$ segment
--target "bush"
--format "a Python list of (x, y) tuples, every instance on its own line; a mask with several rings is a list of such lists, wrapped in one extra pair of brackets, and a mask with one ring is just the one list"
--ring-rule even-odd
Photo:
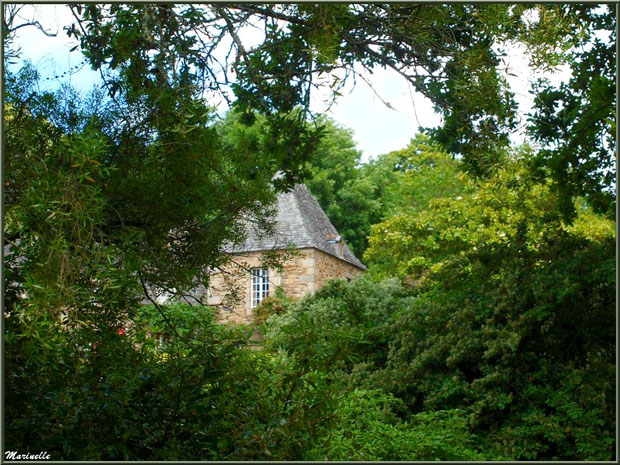
[(276, 292), (274, 296), (270, 296), (262, 300), (258, 306), (253, 311), (255, 324), (261, 324), (268, 320), (273, 315), (281, 315), (287, 312), (293, 304), (293, 300), (285, 295), (280, 288), (276, 288)]
[(383, 366), (387, 360), (391, 330), (389, 326), (395, 314), (403, 311), (411, 304), (411, 298), (407, 296), (407, 290), (396, 280), (388, 280), (379, 285), (363, 276), (359, 276), (349, 282), (345, 280), (332, 280), (312, 296), (306, 297), (292, 306), (290, 311), (269, 321), (266, 330), (266, 350), (283, 351), (293, 358), (306, 361), (313, 369), (333, 372), (335, 367), (344, 366), (351, 368), (357, 363), (363, 361), (378, 367)]
[(400, 402), (392, 396), (376, 390), (355, 390), (342, 398), (335, 411), (334, 426), (314, 442), (313, 446), (304, 456), (304, 460), (390, 460), (407, 461), (430, 460), (479, 460), (484, 457), (474, 449), (474, 439), (468, 429), (465, 415), (459, 411), (439, 411), (415, 415), (407, 422), (397, 419), (393, 412), (393, 407)]

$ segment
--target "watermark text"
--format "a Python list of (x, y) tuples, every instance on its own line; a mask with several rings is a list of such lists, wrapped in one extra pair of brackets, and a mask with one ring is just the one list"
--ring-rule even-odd
[(5, 460), (49, 460), (51, 457), (49, 453), (43, 451), (36, 454), (30, 453), (19, 453), (16, 451), (5, 451)]

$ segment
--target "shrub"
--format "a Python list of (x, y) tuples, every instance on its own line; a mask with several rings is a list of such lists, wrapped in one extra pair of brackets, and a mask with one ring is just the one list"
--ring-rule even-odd
[(262, 324), (273, 315), (281, 315), (287, 312), (293, 304), (293, 300), (285, 295), (280, 288), (276, 288), (276, 292), (274, 296), (270, 296), (262, 300), (258, 306), (253, 310), (254, 318), (256, 324)]
[(483, 456), (475, 450), (473, 437), (468, 430), (465, 414), (459, 411), (439, 411), (415, 415), (407, 422), (397, 419), (393, 412), (393, 407), (400, 402), (392, 396), (377, 390), (355, 390), (342, 398), (335, 411), (334, 426), (314, 442), (313, 446), (303, 457), (307, 460), (393, 460), (404, 461), (427, 460), (480, 460)]

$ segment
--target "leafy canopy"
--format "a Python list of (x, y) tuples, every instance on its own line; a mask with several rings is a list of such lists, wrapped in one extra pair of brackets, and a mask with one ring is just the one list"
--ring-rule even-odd
[(573, 200), (577, 197), (584, 197), (595, 210), (614, 218), (616, 201), (616, 47), (616, 17), (611, 5), (589, 6), (575, 4), (561, 7), (574, 13), (580, 39), (579, 45), (570, 49), (566, 60), (572, 71), (571, 80), (554, 88), (547, 80), (539, 80), (534, 87), (534, 110), (530, 118), (529, 133), (544, 146), (536, 158), (536, 167), (540, 177), (551, 177), (554, 181), (554, 187), (561, 195), (563, 210), (566, 218), (572, 218), (576, 213)]

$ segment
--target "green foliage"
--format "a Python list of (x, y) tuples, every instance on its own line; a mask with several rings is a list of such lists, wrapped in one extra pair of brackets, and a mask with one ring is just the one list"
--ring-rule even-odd
[[(384, 274), (396, 273), (402, 280), (379, 283), (364, 277), (349, 282), (335, 281), (293, 307), (288, 313), (270, 320), (266, 335), (268, 348), (282, 352), (315, 370), (326, 372), (345, 394), (358, 389), (390, 393), (402, 402), (393, 407), (404, 423), (445, 410), (460, 410), (466, 419), (466, 433), (454, 435), (468, 443), (471, 434), (487, 459), (530, 459), (613, 460), (615, 404), (614, 319), (615, 228), (612, 222), (595, 214), (581, 201), (578, 218), (570, 225), (564, 224), (554, 191), (532, 179), (527, 167), (530, 155), (526, 149), (488, 180), (476, 184), (464, 177), (466, 189), (457, 196), (431, 199), (426, 209), (399, 215), (374, 228), (368, 255), (372, 267), (381, 266)], [(416, 456), (408, 439), (391, 422), (354, 414), (353, 426), (339, 428), (338, 420), (316, 445), (314, 458), (361, 459), (356, 450), (378, 457), (389, 457), (387, 450), (409, 451), (400, 457)], [(375, 431), (384, 444), (402, 445), (403, 449), (374, 448), (370, 431)], [(438, 430), (432, 429), (423, 434), (429, 441)], [(358, 435), (349, 433), (359, 424)]]
[(389, 461), (393, 460), (406, 461), (433, 460), (481, 460), (483, 456), (476, 451), (473, 445), (473, 438), (467, 427), (466, 418), (458, 411), (439, 411), (414, 415), (408, 422), (400, 421), (393, 413), (393, 405), (399, 403), (397, 399), (380, 391), (355, 390), (343, 397), (337, 406), (334, 415), (335, 426), (318, 439), (304, 456), (305, 460), (356, 460), (369, 461), (378, 460)]
[(309, 175), (306, 184), (340, 234), (356, 256), (361, 257), (367, 246), (367, 237), (370, 231), (370, 226), (382, 219), (383, 211), (379, 186), (375, 181), (364, 175), (363, 169), (360, 165), (360, 152), (356, 149), (352, 133), (326, 118), (320, 118), (320, 122), (323, 126), (322, 138), (310, 160)]
[[(247, 335), (214, 323), (210, 309), (178, 304), (172, 306), (140, 308), (132, 325), (126, 326), (122, 335), (118, 330), (95, 330), (85, 327), (68, 331), (46, 313), (20, 307), (7, 318), (6, 361), (12, 368), (7, 374), (7, 443), (16, 450), (44, 449), (54, 457), (79, 457), (84, 460), (133, 460), (149, 458), (160, 460), (218, 459), (247, 460), (289, 460), (300, 457), (329, 411), (332, 389), (318, 373), (305, 373), (302, 379), (285, 358), (273, 358), (246, 348)], [(152, 335), (157, 332), (169, 334), (162, 347)]]
[(574, 197), (584, 197), (597, 212), (615, 217), (616, 191), (616, 41), (616, 24), (615, 11), (611, 5), (564, 5), (564, 15), (573, 17), (573, 22), (579, 25), (579, 41), (567, 53), (572, 72), (570, 81), (554, 88), (547, 80), (539, 80), (534, 86), (534, 111), (530, 118), (530, 134), (544, 146), (536, 158), (536, 167), (541, 178), (551, 177), (554, 181), (554, 188), (560, 194), (564, 216), (569, 219), (575, 216)]
[[(208, 90), (230, 101), (230, 89), (235, 93), (235, 104), (249, 119), (254, 110), (266, 115), (274, 143), (273, 149), (293, 181), (297, 164), (292, 160), (306, 161), (314, 140), (303, 127), (312, 89), (321, 82), (330, 86), (334, 99), (360, 65), (370, 71), (377, 66), (392, 68), (432, 101), (444, 118), (444, 125), (431, 131), (448, 152), (463, 154), (468, 170), (478, 175), (485, 173), (501, 160), (502, 150), (508, 143), (508, 133), (516, 127), (515, 113), (516, 105), (502, 72), (503, 44), (515, 41), (526, 44), (534, 53), (534, 63), (544, 66), (556, 64), (563, 49), (574, 43), (567, 28), (573, 18), (554, 6), (528, 5), (408, 5), (404, 4), (330, 5), (283, 4), (279, 5), (144, 5), (93, 5), (71, 7), (79, 21), (67, 33), (80, 39), (82, 49), (93, 67), (107, 72), (109, 91), (114, 95), (123, 95), (146, 114), (152, 111), (158, 124), (173, 119), (171, 103), (180, 97), (181, 109), (187, 100)], [(244, 42), (241, 32), (245, 26), (263, 24), (264, 37), (254, 43)], [(219, 52), (224, 37), (229, 37), (233, 51)], [(532, 14), (537, 14), (545, 20), (532, 24)], [(298, 106), (303, 108), (297, 116), (290, 112)], [(204, 36), (212, 38), (212, 43), (206, 44)]]
[(464, 165), (440, 149), (437, 143), (427, 136), (418, 133), (406, 148), (383, 155), (372, 161), (366, 169), (368, 176), (384, 176), (388, 178), (383, 180), (381, 199), (385, 210), (383, 217), (386, 219), (398, 213), (412, 213), (425, 209), (433, 198), (454, 197), (465, 191), (466, 185), (464, 181), (465, 175), (460, 171)]
[[(558, 456), (576, 459), (610, 459), (612, 447), (613, 361), (614, 249), (615, 235), (613, 225), (599, 217), (590, 224), (580, 218), (573, 227), (563, 224), (557, 199), (548, 186), (534, 185), (521, 161), (515, 160), (498, 177), (478, 185), (478, 189), (460, 198), (433, 200), (429, 210), (413, 215), (402, 215), (376, 226), (367, 257), (385, 270), (391, 269), (408, 282), (419, 296), (414, 307), (393, 323), (400, 333), (390, 346), (390, 368), (380, 375), (391, 391), (404, 399), (412, 409), (469, 408), (473, 427), (489, 431), (490, 449), (512, 458), (537, 459)], [(567, 405), (574, 405), (577, 410), (566, 411)]]
[(310, 178), (305, 182), (336, 228), (358, 257), (362, 257), (367, 247), (371, 226), (399, 212), (423, 210), (432, 198), (454, 196), (465, 189), (460, 170), (462, 165), (440, 149), (428, 136), (418, 134), (405, 149), (382, 155), (366, 164), (360, 164), (360, 154), (354, 147), (351, 133), (326, 119), (324, 123), (323, 136), (311, 160)]
[[(103, 5), (71, 6), (79, 21), (67, 31), (78, 38), (91, 65), (102, 72), (106, 90), (82, 97), (67, 86), (56, 92), (41, 92), (33, 66), (5, 75), (5, 362), (6, 448), (48, 451), (55, 460), (146, 460), (446, 459), (615, 460), (614, 223), (596, 213), (613, 211), (613, 107), (613, 15), (610, 8), (547, 6), (375, 4), (361, 5)], [(361, 255), (371, 230), (367, 258), (377, 275), (398, 277), (380, 283), (367, 277), (331, 283), (298, 303), (273, 299), (265, 303), (266, 351), (247, 350), (247, 332), (217, 325), (209, 307), (139, 305), (147, 285), (179, 293), (208, 282), (209, 271), (226, 263), (223, 246), (243, 240), (239, 217), (265, 223), (275, 195), (301, 179), (311, 171), (311, 187), (348, 242)], [(335, 96), (356, 64), (393, 67), (433, 101), (446, 123), (432, 132), (444, 148), (463, 155), (461, 163), (449, 158), (427, 138), (419, 137), (406, 149), (361, 167), (350, 134), (326, 120), (312, 127), (306, 117), (314, 76), (344, 69), (345, 79), (329, 78)], [(539, 64), (555, 64), (568, 57), (575, 73), (571, 82), (557, 90), (539, 83), (531, 132), (547, 146), (539, 154), (514, 156), (503, 149), (514, 125), (514, 103), (501, 75), (499, 42), (514, 39), (534, 47)], [(233, 90), (236, 108), (219, 124), (207, 98)], [(236, 32), (253, 21), (264, 24), (264, 42), (245, 48)], [(216, 70), (216, 47), (230, 36), (237, 58)], [(576, 17), (582, 26), (573, 38), (558, 33)], [(542, 19), (529, 26), (525, 14), (536, 9)], [(610, 32), (609, 40), (593, 39), (597, 30)], [(477, 181), (459, 172), (461, 168), (484, 178)], [(326, 135), (312, 160), (322, 129)], [(544, 50), (559, 37), (559, 47)], [(153, 334), (167, 335), (162, 345)], [(10, 45), (10, 28), (2, 39)]]
[(409, 299), (403, 298), (405, 290), (397, 281), (388, 281), (379, 286), (363, 277), (359, 277), (348, 283), (344, 280), (332, 280), (324, 286), (312, 297), (301, 300), (286, 313), (270, 321), (265, 335), (267, 349), (284, 351), (300, 365), (309, 365), (310, 369), (336, 371), (341, 368), (346, 371), (362, 360), (380, 366), (384, 364), (388, 353), (389, 325), (394, 313), (407, 307)]
[[(307, 425), (321, 416), (322, 408), (317, 407), (304, 414), (313, 394), (295, 393), (284, 409), (283, 402), (297, 373), (275, 385), (261, 377), (289, 370), (286, 365), (272, 365), (269, 359), (245, 349), (246, 337), (215, 325), (209, 311), (180, 306), (158, 313), (139, 306), (146, 285), (183, 292), (208, 278), (209, 267), (226, 262), (221, 250), (224, 242), (243, 239), (235, 220), (242, 214), (262, 220), (275, 193), (270, 174), (263, 169), (257, 178), (248, 168), (241, 143), (233, 144), (211, 120), (211, 111), (198, 101), (177, 108), (179, 118), (155, 121), (146, 134), (122, 125), (116, 110), (96, 112), (85, 104), (77, 104), (73, 117), (63, 109), (69, 92), (48, 93), (38, 90), (36, 71), (27, 67), (7, 80), (5, 143), (7, 158), (4, 236), (7, 249), (5, 298), (7, 417), (6, 442), (18, 450), (46, 449), (54, 458), (88, 460), (221, 458), (296, 457)], [(162, 349), (148, 335), (159, 330), (171, 338)], [(280, 451), (269, 440), (284, 438)], [(119, 122), (119, 133), (109, 125)], [(267, 166), (276, 172), (277, 162)]]
[[(187, 322), (190, 312), (183, 312), (183, 320), (195, 329), (200, 322), (200, 331), (192, 331), (194, 350), (183, 354), (171, 349), (168, 357), (163, 358), (153, 350), (140, 326), (126, 327), (123, 335), (116, 328), (104, 329), (84, 326), (70, 329), (57, 323), (48, 313), (37, 314), (25, 303), (13, 312), (7, 320), (7, 361), (12, 368), (7, 374), (7, 416), (11, 418), (5, 438), (15, 449), (43, 448), (54, 457), (81, 457), (85, 460), (102, 459), (134, 459), (142, 457), (179, 457), (184, 449), (196, 451), (198, 437), (190, 434), (193, 428), (202, 429), (215, 417), (211, 405), (217, 405), (217, 395), (207, 395), (219, 383), (226, 384), (230, 371), (224, 368), (232, 360), (242, 361), (243, 353), (236, 346), (234, 338), (226, 335), (226, 331), (197, 316)], [(170, 346), (177, 348), (179, 340), (173, 338)], [(214, 445), (205, 442), (201, 447), (207, 450)], [(38, 339), (45, 341), (42, 347)]]
[(258, 306), (253, 309), (253, 314), (255, 323), (260, 324), (264, 323), (267, 320), (273, 315), (281, 315), (288, 311), (293, 302), (292, 299), (283, 294), (280, 288), (276, 288), (276, 292), (274, 296), (270, 296), (262, 300)]

